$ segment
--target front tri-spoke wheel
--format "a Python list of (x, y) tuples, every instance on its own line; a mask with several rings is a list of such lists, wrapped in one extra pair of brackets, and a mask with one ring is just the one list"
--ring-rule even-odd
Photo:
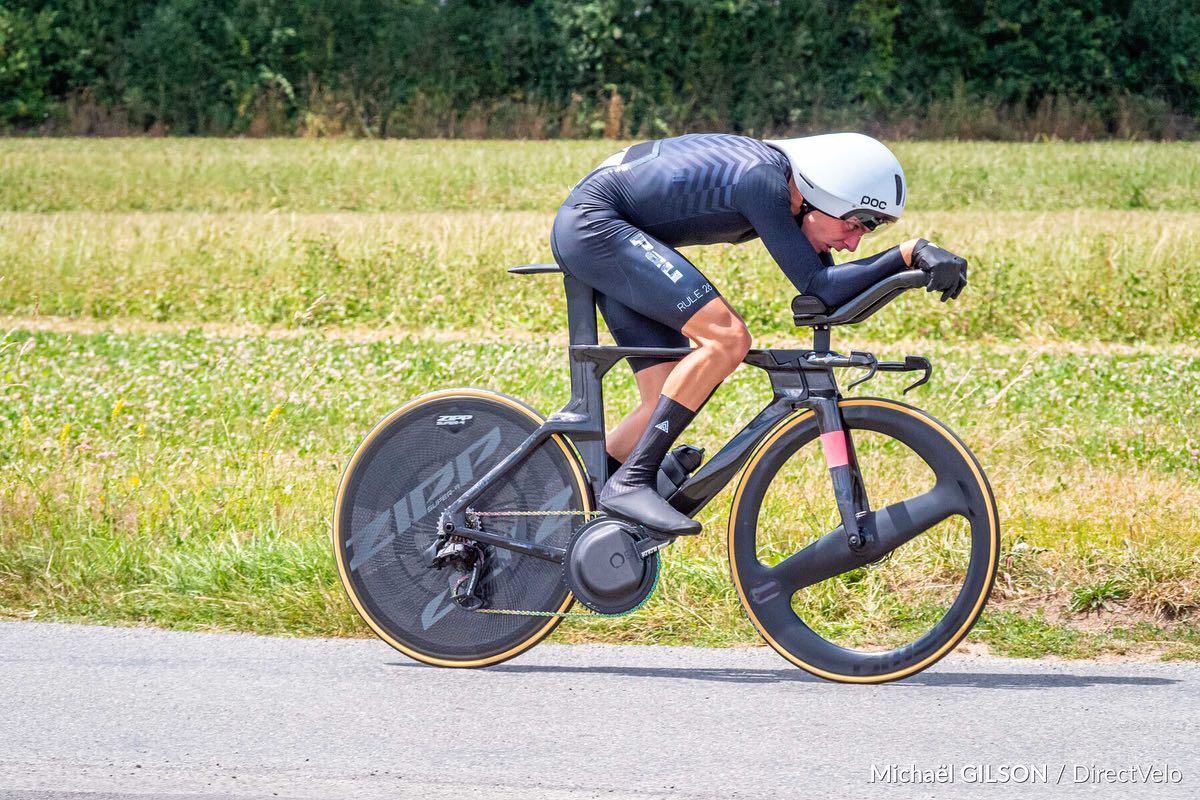
[(730, 522), (730, 559), (733, 578), (750, 619), (770, 645), (796, 665), (828, 679), (855, 682), (883, 682), (912, 675), (939, 660), (965, 636), (982, 611), (994, 579), (999, 553), (999, 527), (992, 492), (977, 461), (958, 438), (940, 423), (917, 409), (889, 400), (864, 398), (842, 401), (841, 408), (873, 512), (862, 521), (871, 534), (867, 550), (852, 551), (846, 542), (819, 441), (815, 417), (807, 411), (789, 419), (769, 435), (753, 456), (736, 491)]

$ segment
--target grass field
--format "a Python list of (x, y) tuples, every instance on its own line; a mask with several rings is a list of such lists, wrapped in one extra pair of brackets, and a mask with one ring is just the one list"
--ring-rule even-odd
[[(475, 384), (521, 397), (546, 413), (560, 407), (567, 395), (561, 291), (550, 277), (509, 277), (507, 265), (549, 259), (547, 233), (554, 209), (573, 181), (615, 147), (605, 142), (0, 141), (0, 387), (0, 614), (12, 618), (60, 619), (314, 635), (365, 635), (337, 581), (328, 543), (329, 511), (341, 466), (373, 421), (403, 400), (430, 389)], [(988, 471), (1000, 505), (1005, 551), (992, 607), (971, 637), (1001, 653), (1070, 656), (1129, 652), (1200, 658), (1200, 223), (1200, 148), (1195, 145), (906, 143), (897, 148), (911, 181), (912, 214), (868, 245), (872, 250), (918, 234), (933, 238), (971, 258), (971, 285), (956, 305), (913, 292), (836, 342), (889, 357), (922, 352), (935, 362), (934, 381), (906, 397), (949, 424), (970, 444)], [(564, 624), (559, 639), (720, 644), (755, 643), (727, 576), (723, 533), (729, 499), (721, 497), (703, 513), (706, 535), (668, 551), (661, 590), (645, 609), (629, 618)], [(759, 244), (690, 250), (689, 254), (745, 315), (760, 347), (803, 344), (787, 315), (790, 289)], [(712, 449), (763, 405), (765, 381), (739, 372), (716, 395), (687, 438)], [(606, 386), (611, 415), (632, 402), (632, 381), (622, 371)], [(885, 375), (857, 392), (899, 397), (903, 379)]]

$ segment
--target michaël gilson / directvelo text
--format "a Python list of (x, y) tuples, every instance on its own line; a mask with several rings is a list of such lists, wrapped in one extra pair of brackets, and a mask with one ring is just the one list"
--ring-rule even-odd
[(1181, 784), (1185, 776), (1180, 769), (1167, 763), (1146, 763), (1111, 766), (1088, 764), (1021, 763), (1017, 764), (937, 764), (930, 766), (911, 764), (871, 765), (868, 782), (874, 784), (1030, 784), (1065, 785), (1071, 784), (1114, 785)]

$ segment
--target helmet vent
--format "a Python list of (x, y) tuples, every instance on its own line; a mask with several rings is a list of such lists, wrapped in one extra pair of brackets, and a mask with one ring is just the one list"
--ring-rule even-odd
[(903, 180), (899, 174), (895, 174), (896, 200), (896, 205), (899, 206), (903, 204), (903, 193), (904, 189)]

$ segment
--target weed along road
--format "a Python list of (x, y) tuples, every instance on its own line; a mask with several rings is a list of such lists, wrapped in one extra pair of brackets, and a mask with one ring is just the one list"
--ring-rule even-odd
[(642, 646), (544, 645), (511, 662), (485, 670), (449, 670), (417, 665), (375, 640), (310, 640), (12, 622), (0, 626), (0, 798), (421, 798), (844, 797), (867, 790), (881, 797), (1194, 797), (1199, 780), (1200, 666), (1193, 663), (1056, 662), (955, 655), (906, 682), (868, 687), (828, 684), (792, 668), (766, 648), (710, 649)]

